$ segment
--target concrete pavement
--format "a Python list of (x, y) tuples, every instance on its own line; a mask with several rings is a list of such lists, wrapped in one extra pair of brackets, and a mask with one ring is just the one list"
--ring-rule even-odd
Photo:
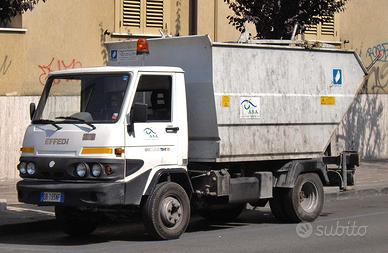
[(361, 200), (353, 198), (330, 201), (326, 203), (321, 216), (314, 223), (292, 224), (280, 224), (273, 217), (268, 207), (255, 210), (246, 210), (234, 221), (226, 223), (210, 223), (199, 217), (193, 217), (187, 231), (179, 240), (163, 241), (152, 241), (146, 233), (140, 221), (128, 222), (121, 219), (116, 222), (101, 225), (91, 236), (71, 238), (64, 235), (52, 220), (23, 224), (0, 226), (0, 253), (56, 253), (60, 252), (99, 253), (113, 252), (118, 253), (129, 253), (133, 252), (152, 253), (234, 253), (239, 252), (243, 253), (270, 252), (293, 253), (312, 252), (316, 253), (339, 252), (344, 253), (387, 252), (388, 246), (387, 236), (388, 232), (388, 194), (374, 197), (366, 197)]
[[(351, 198), (355, 197), (360, 198), (376, 195), (376, 196), (388, 194), (388, 161), (363, 161), (360, 166), (356, 171), (356, 185), (346, 192), (340, 191), (338, 187), (325, 188), (325, 195), (326, 201)], [(0, 226), (12, 224), (29, 223), (39, 221), (52, 220), (54, 217), (53, 207), (40, 207), (19, 203), (17, 199), (16, 185), (17, 181), (4, 181), (0, 181)]]

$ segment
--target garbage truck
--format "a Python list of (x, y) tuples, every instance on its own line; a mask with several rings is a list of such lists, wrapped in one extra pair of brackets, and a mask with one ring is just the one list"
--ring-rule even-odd
[(30, 103), (31, 122), (25, 133), (18, 170), (22, 180), (17, 183), (18, 197), (20, 202), (45, 206), (55, 206), (55, 216), (65, 233), (73, 236), (91, 234), (105, 217), (122, 214), (140, 214), (149, 234), (157, 239), (175, 239), (184, 233), (194, 212), (211, 221), (226, 221), (236, 218), (248, 204), (257, 207), (269, 204), (273, 214), (280, 222), (313, 222), (320, 214), (324, 204), (323, 186), (345, 186), (353, 183), (355, 167), (359, 164), (358, 153), (347, 151), (334, 155), (330, 153), (330, 140), (361, 87), (366, 71), (356, 52), (330, 48), (306, 48), (298, 46), (287, 46), (212, 42), (207, 35), (182, 37), (132, 40), (106, 43), (109, 61), (107, 66), (66, 70), (50, 73), (38, 104)]

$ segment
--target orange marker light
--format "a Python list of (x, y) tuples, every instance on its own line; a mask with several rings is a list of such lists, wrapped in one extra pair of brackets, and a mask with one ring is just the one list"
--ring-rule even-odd
[(24, 147), (20, 148), (20, 151), (23, 153), (34, 153), (34, 147)]
[(146, 39), (142, 38), (140, 38), (139, 40), (138, 38), (137, 45), (137, 50), (136, 54), (139, 55), (145, 54), (149, 54), (149, 48), (148, 41)]
[(120, 156), (124, 153), (125, 153), (125, 149), (123, 148), (115, 148), (114, 153), (115, 151), (115, 155)]

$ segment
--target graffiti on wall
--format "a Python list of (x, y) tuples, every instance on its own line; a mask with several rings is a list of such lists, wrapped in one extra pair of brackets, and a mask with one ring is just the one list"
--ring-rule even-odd
[(8, 55), (4, 56), (4, 57), (2, 61), (0, 61), (0, 75), (6, 75), (8, 72), (11, 66), (12, 62), (12, 61)]
[(378, 61), (384, 62), (388, 62), (388, 42), (384, 42), (386, 43), (382, 43), (369, 48), (368, 47), (367, 53), (367, 57), (369, 57), (371, 61), (374, 61), (374, 59), (378, 59)]
[(373, 46), (367, 49), (366, 58), (370, 59), (370, 63), (377, 61), (375, 65), (370, 69), (368, 77), (366, 81), (365, 86), (368, 90), (369, 93), (388, 93), (388, 42), (384, 42)]
[(376, 65), (371, 68), (369, 72), (369, 75), (366, 81), (366, 87), (368, 87), (368, 90), (378, 94), (381, 93), (387, 93), (388, 91), (388, 64), (379, 64), (381, 65)]
[[(73, 59), (67, 62), (62, 59), (57, 59), (54, 56), (48, 64), (42, 64), (38, 65), (38, 66), (40, 70), (39, 77), (39, 81), (43, 86), (48, 78), (48, 74), (54, 71), (66, 70), (71, 69), (80, 68), (82, 67), (82, 63), (78, 60), (77, 59)], [(56, 80), (55, 79), (54, 84), (59, 84), (61, 80)]]

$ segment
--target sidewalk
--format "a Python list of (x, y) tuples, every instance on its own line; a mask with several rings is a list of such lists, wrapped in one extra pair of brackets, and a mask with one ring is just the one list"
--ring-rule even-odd
[(379, 161), (362, 161), (360, 165), (356, 170), (355, 185), (351, 187), (346, 191), (340, 191), (338, 187), (325, 187), (325, 196), (326, 200), (338, 199), (342, 199), (352, 197), (360, 197), (360, 198), (373, 195), (388, 194), (388, 160), (381, 160)]
[[(352, 198), (356, 197), (359, 198), (384, 194), (388, 194), (388, 160), (383, 161), (363, 161), (360, 166), (356, 171), (356, 184), (346, 192), (340, 191), (338, 187), (325, 188), (325, 195), (326, 201), (329, 201), (337, 199)], [(9, 225), (16, 224), (46, 221), (51, 222), (54, 218), (53, 207), (40, 207), (19, 203), (17, 199), (16, 185), (17, 181), (0, 181), (0, 227)]]

